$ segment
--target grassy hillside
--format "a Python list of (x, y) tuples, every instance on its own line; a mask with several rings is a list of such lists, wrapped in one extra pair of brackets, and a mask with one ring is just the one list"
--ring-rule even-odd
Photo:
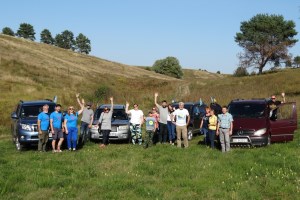
[(153, 106), (153, 92), (160, 92), (160, 99), (191, 101), (197, 101), (200, 97), (208, 102), (210, 96), (215, 96), (220, 104), (226, 104), (236, 98), (263, 98), (286, 91), (288, 101), (296, 101), (300, 105), (300, 69), (291, 69), (264, 75), (239, 78), (192, 70), (184, 70), (184, 80), (177, 80), (137, 67), (125, 65), (79, 54), (51, 46), (32, 42), (21, 39), (0, 35), (0, 111), (1, 115), (0, 122), (0, 199), (142, 199), (298, 199), (300, 191), (300, 159), (299, 155), (300, 131), (296, 132), (294, 142), (275, 144), (265, 148), (243, 149), (238, 148), (227, 154), (222, 154), (217, 150), (211, 150), (198, 143), (203, 137), (198, 137), (191, 141), (189, 149), (179, 149), (169, 145), (161, 145), (145, 150), (140, 147), (126, 144), (111, 144), (105, 149), (100, 150), (96, 144), (91, 143), (75, 153), (65, 151), (61, 154), (39, 153), (34, 148), (23, 152), (17, 152), (9, 137), (10, 114), (19, 99), (30, 100), (48, 98), (58, 95), (59, 102), (65, 105), (76, 105), (74, 96), (76, 92), (80, 92), (84, 98), (95, 103), (105, 103), (110, 95), (114, 96), (117, 103), (123, 103), (127, 100), (138, 103), (145, 112)]

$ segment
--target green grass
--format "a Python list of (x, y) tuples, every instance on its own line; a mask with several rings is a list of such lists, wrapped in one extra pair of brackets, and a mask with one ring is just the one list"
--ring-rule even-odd
[(234, 148), (232, 152), (224, 154), (217, 150), (212, 150), (197, 144), (203, 137), (197, 137), (191, 142), (189, 149), (181, 149), (168, 145), (159, 145), (145, 150), (141, 147), (127, 144), (111, 144), (105, 149), (99, 149), (98, 144), (90, 143), (82, 149), (76, 152), (65, 151), (59, 154), (48, 153), (38, 153), (34, 148), (23, 152), (17, 152), (9, 139), (1, 139), (0, 144), (0, 191), (1, 199), (129, 199), (299, 199), (300, 191), (300, 156), (299, 152), (300, 144), (300, 131), (298, 131), (293, 142), (273, 144), (269, 147), (248, 149)]

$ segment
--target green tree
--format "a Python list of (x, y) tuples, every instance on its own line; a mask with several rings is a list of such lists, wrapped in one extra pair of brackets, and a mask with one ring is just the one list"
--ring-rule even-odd
[(71, 31), (67, 30), (66, 30), (61, 33), (62, 34), (57, 34), (55, 38), (55, 45), (61, 48), (68, 49), (76, 50), (75, 49), (75, 44), (74, 35)]
[(47, 29), (45, 29), (41, 32), (40, 37), (41, 39), (40, 40), (42, 43), (49, 44), (53, 45), (55, 41), (54, 42), (54, 37), (53, 39), (51, 32)]
[(153, 68), (153, 70), (157, 73), (164, 74), (173, 77), (181, 79), (183, 75), (182, 69), (181, 67), (178, 59), (174, 57), (166, 57), (168, 58), (158, 60), (154, 63)]
[(89, 54), (89, 53), (91, 50), (91, 43), (89, 39), (84, 35), (81, 32), (76, 38), (76, 48), (78, 52), (82, 53)]
[(8, 27), (4, 27), (2, 30), (2, 34), (13, 36), (15, 35), (14, 31), (10, 28)]
[(246, 67), (253, 67), (258, 68), (260, 75), (263, 71), (263, 70), (267, 63), (283, 62), (289, 59), (288, 48), (292, 47), (298, 40), (294, 39), (294, 36), (298, 34), (295, 29), (295, 23), (292, 21), (285, 21), (282, 15), (276, 15), (258, 14), (252, 18), (248, 21), (241, 22), (240, 32), (236, 33), (235, 40), (244, 50), (239, 56), (241, 66)]
[(300, 56), (298, 56), (294, 57), (294, 61), (293, 59), (295, 67), (298, 67), (296, 68), (300, 67)]
[(239, 67), (237, 67), (237, 68), (234, 72), (233, 76), (238, 77), (248, 76), (249, 74), (246, 68), (241, 66)]
[(27, 23), (21, 23), (16, 35), (19, 37), (26, 38), (24, 39), (29, 39), (33, 41), (35, 40), (35, 34), (34, 27), (31, 25)]

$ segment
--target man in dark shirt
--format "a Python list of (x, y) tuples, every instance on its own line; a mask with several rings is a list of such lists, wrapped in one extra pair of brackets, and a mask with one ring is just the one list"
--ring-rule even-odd
[(276, 100), (276, 96), (274, 95), (271, 96), (271, 99), (268, 103), (268, 107), (269, 105), (270, 110), (273, 110), (277, 108), (277, 106), (281, 104), (281, 103), (285, 103), (286, 99), (285, 101), (285, 93), (280, 94), (282, 95), (283, 101), (278, 101)]

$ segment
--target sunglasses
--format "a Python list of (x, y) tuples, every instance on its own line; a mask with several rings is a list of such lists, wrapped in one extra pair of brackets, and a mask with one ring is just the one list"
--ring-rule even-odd
[(277, 99), (275, 98), (270, 98), (273, 99)]
[(69, 110), (74, 110), (74, 108), (69, 108)]

